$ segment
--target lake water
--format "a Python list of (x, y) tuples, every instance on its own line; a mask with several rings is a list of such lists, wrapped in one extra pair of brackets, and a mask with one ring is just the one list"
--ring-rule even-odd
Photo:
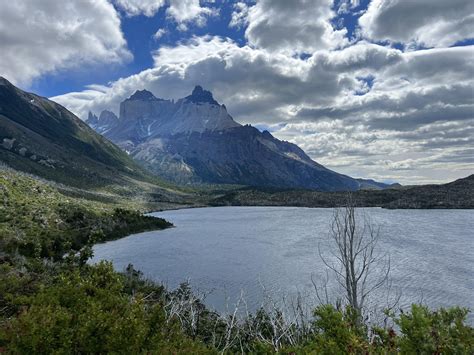
[[(318, 246), (323, 256), (329, 256), (330, 241), (328, 232), (333, 213), (333, 209), (321, 209), (278, 207), (219, 207), (169, 211), (151, 214), (171, 221), (176, 227), (167, 230), (141, 233), (95, 246), (93, 262), (104, 259), (113, 261), (115, 268), (122, 271), (130, 262), (148, 277), (174, 288), (181, 282), (188, 280), (195, 289), (209, 294), (204, 301), (216, 310), (225, 311), (227, 304), (231, 304), (242, 291), (250, 308), (254, 309), (260, 305), (265, 293), (275, 298), (292, 297), (299, 293), (314, 299), (314, 288), (310, 278), (320, 281), (326, 270), (318, 252)], [(474, 210), (386, 210), (378, 208), (359, 209), (369, 217), (372, 222), (380, 227), (381, 238), (378, 247), (390, 255), (391, 263), (392, 294), (401, 291), (400, 306), (404, 307), (413, 302), (421, 302), (433, 307), (459, 305), (474, 309)], [(329, 282), (330, 292), (335, 290)]]

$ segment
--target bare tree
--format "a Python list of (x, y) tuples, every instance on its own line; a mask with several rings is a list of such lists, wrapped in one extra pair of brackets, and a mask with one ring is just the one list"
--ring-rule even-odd
[[(346, 207), (335, 209), (330, 230), (330, 238), (334, 243), (331, 252), (332, 258), (324, 257), (319, 247), (319, 253), (322, 260), (327, 267), (334, 272), (337, 281), (344, 291), (346, 303), (358, 314), (358, 320), (362, 319), (364, 309), (370, 294), (384, 285), (389, 280), (390, 266), (390, 258), (388, 254), (377, 250), (378, 242), (380, 238), (379, 228), (371, 222), (368, 216), (362, 212), (357, 211), (350, 195)], [(327, 281), (324, 285), (326, 300), (327, 298)]]

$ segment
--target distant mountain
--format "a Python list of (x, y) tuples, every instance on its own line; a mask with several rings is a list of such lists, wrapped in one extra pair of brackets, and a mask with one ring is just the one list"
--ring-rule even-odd
[(103, 134), (155, 173), (172, 181), (185, 183), (239, 184), (243, 185), (317, 189), (326, 191), (349, 190), (359, 189), (360, 185), (355, 179), (330, 170), (312, 160), (298, 147), (294, 144), (276, 139), (267, 131), (262, 132), (248, 125), (243, 126), (232, 119), (225, 106), (218, 103), (210, 92), (197, 85), (191, 95), (176, 101), (157, 98), (147, 90), (138, 91), (120, 104), (120, 112), (118, 120), (102, 120), (102, 113), (98, 118), (91, 113), (87, 122), (97, 131)]
[(112, 112), (107, 110), (101, 112), (100, 117), (98, 117), (90, 112), (87, 120), (86, 121), (88, 125), (99, 133), (103, 135), (111, 129), (117, 126), (119, 121), (118, 117)]
[(133, 147), (155, 137), (170, 136), (183, 133), (187, 134), (195, 132), (201, 133), (207, 131), (221, 131), (229, 128), (242, 126), (228, 114), (224, 105), (219, 105), (213, 98), (210, 92), (203, 90), (200, 86), (196, 86), (191, 95), (177, 101), (158, 99), (150, 92), (145, 90), (137, 91), (129, 98), (120, 104), (120, 118), (111, 126), (112, 120), (103, 120), (102, 115), (106, 111), (102, 112), (98, 120), (94, 119), (95, 115), (89, 113), (89, 118), (86, 122), (98, 132), (104, 133), (108, 138), (120, 144), (129, 143)]
[[(151, 186), (158, 180), (139, 165), (117, 146), (102, 136), (98, 134), (76, 116), (60, 105), (40, 96), (20, 90), (5, 79), (0, 77), (0, 161), (15, 169), (37, 175), (58, 182), (79, 187), (106, 187), (117, 186), (121, 187), (142, 184), (147, 184)], [(99, 122), (110, 125), (114, 119), (110, 114), (105, 112), (98, 117)]]
[(378, 182), (372, 179), (365, 179), (359, 178), (355, 180), (357, 180), (359, 184), (359, 189), (366, 190), (381, 190), (389, 188), (397, 188), (403, 186), (398, 183), (387, 184), (385, 183)]

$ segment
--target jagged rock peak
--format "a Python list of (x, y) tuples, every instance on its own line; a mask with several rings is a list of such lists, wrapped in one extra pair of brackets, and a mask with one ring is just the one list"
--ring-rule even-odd
[(211, 92), (203, 89), (200, 85), (197, 85), (192, 92), (192, 94), (186, 97), (185, 98), (185, 99), (194, 103), (209, 103), (215, 105), (219, 105), (217, 101), (216, 100), (215, 101)]
[(97, 115), (96, 115), (90, 111), (89, 111), (87, 119), (85, 121), (87, 124), (95, 129), (97, 126), (99, 122)]
[(143, 101), (160, 100), (154, 96), (150, 91), (144, 90), (137, 90), (134, 94), (130, 96), (127, 100), (139, 100)]
[(116, 115), (111, 111), (107, 110), (103, 110), (100, 114), (99, 119), (100, 121), (114, 119), (112, 120), (116, 120), (118, 119)]
[(89, 110), (87, 121), (97, 121), (98, 119), (98, 118), (95, 114), (90, 111)]

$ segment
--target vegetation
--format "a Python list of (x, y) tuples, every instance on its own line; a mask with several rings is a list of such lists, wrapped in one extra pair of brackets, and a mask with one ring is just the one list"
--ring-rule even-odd
[[(201, 343), (182, 336), (178, 323), (167, 318), (162, 304), (147, 302), (143, 295), (130, 289), (126, 290), (126, 276), (115, 273), (110, 263), (102, 263), (95, 266), (84, 265), (80, 268), (69, 265), (69, 268), (63, 266), (46, 276), (42, 273), (43, 280), (35, 280), (33, 293), (25, 295), (19, 285), (25, 276), (12, 276), (13, 270), (10, 266), (3, 266), (2, 281), (3, 309), (20, 310), (15, 317), (4, 319), (0, 333), (0, 342), (8, 352), (29, 354), (34, 353), (43, 353), (48, 354), (52, 352), (63, 354), (82, 353), (137, 353), (160, 350), (166, 353), (183, 352), (209, 352)], [(155, 289), (160, 292), (160, 288)]]
[(143, 230), (164, 228), (171, 225), (166, 221), (144, 216), (128, 208), (133, 205), (79, 197), (73, 193), (10, 170), (2, 170), (0, 176), (0, 194), (2, 202), (0, 213), (0, 352), (15, 354), (146, 353), (195, 353), (204, 354), (225, 353), (340, 354), (344, 353), (367, 354), (408, 353), (469, 354), (474, 352), (474, 329), (465, 323), (468, 310), (459, 308), (432, 310), (415, 304), (408, 312), (397, 314), (390, 312), (386, 314), (386, 326), (378, 327), (361, 321), (358, 310), (348, 306), (321, 305), (308, 317), (301, 315), (302, 305), (298, 303), (292, 312), (274, 305), (268, 305), (253, 313), (247, 312), (244, 300), (240, 300), (232, 314), (219, 314), (208, 309), (186, 283), (173, 291), (148, 280), (131, 265), (121, 273), (115, 271), (110, 263), (88, 264), (92, 243), (115, 238)]
[(143, 352), (178, 353), (256, 353), (341, 354), (345, 353), (364, 354), (409, 353), (432, 354), (470, 354), (474, 349), (474, 330), (465, 324), (467, 310), (458, 308), (431, 311), (425, 307), (414, 305), (410, 311), (399, 316), (389, 315), (400, 331), (390, 328), (370, 328), (355, 321), (355, 313), (350, 308), (338, 309), (330, 305), (319, 306), (314, 312), (312, 320), (302, 328), (289, 323), (283, 316), (263, 309), (239, 321), (232, 321), (232, 315), (225, 317), (208, 310), (192, 294), (186, 284), (173, 293), (142, 278), (139, 272), (130, 267), (124, 274), (115, 273), (111, 264), (103, 262), (93, 266), (87, 264), (80, 266), (70, 260), (61, 264), (49, 265), (31, 262), (26, 266), (29, 271), (20, 273), (12, 264), (5, 263), (1, 266), (0, 287), (0, 305), (2, 312), (0, 320), (0, 347), (10, 353), (112, 353), (139, 353)]
[(11, 255), (19, 254), (28, 257), (52, 258), (59, 261), (65, 253), (78, 251), (85, 245), (123, 237), (133, 233), (149, 230), (162, 229), (172, 225), (163, 219), (145, 216), (137, 211), (122, 208), (118, 205), (110, 204), (67, 196), (59, 192), (56, 188), (27, 176), (6, 169), (0, 171), (0, 198), (1, 202), (0, 217), (0, 252), (7, 253)]
[[(467, 209), (474, 209), (474, 174), (465, 178), (457, 180), (448, 184), (398, 187), (381, 190), (360, 190), (352, 193), (354, 202), (357, 207), (411, 208), (422, 209), (448, 208)], [(232, 191), (215, 191), (214, 197), (209, 203), (214, 206), (284, 206), (319, 207), (338, 207), (346, 205), (347, 192), (324, 192), (308, 190), (265, 188), (254, 188), (246, 187), (236, 189)]]

